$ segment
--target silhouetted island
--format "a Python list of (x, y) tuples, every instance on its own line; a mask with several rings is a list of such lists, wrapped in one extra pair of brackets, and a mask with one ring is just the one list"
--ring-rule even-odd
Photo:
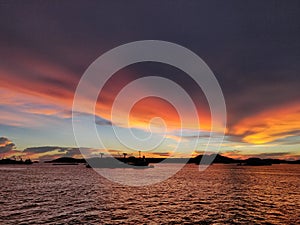
[[(250, 158), (243, 160), (235, 159), (217, 154), (212, 154), (210, 155), (199, 155), (193, 158), (140, 158), (142, 157), (136, 158), (132, 156), (127, 158), (123, 157), (116, 158), (108, 157), (103, 158), (97, 157), (86, 159), (78, 159), (70, 157), (64, 157), (56, 159), (50, 161), (46, 161), (46, 163), (50, 163), (58, 165), (70, 165), (81, 164), (81, 163), (89, 165), (89, 167), (102, 168), (131, 168), (134, 166), (148, 167), (149, 164), (162, 163), (181, 163), (198, 164), (208, 162), (212, 162), (212, 164), (235, 164), (245, 166), (262, 166), (276, 164), (300, 164), (300, 160), (292, 161), (283, 160), (277, 159), (270, 159)], [(207, 160), (201, 161), (205, 156)]]
[(258, 158), (248, 158), (247, 160), (246, 158), (244, 165), (253, 166), (261, 166), (272, 165), (272, 162), (270, 160), (266, 160)]
[(18, 159), (14, 159), (6, 158), (7, 159), (2, 159), (0, 160), (0, 164), (22, 164), (29, 165), (33, 163), (30, 159), (26, 159), (24, 162), (22, 159), (16, 160)]
[[(223, 156), (219, 154), (212, 154), (210, 155), (199, 155), (194, 158), (190, 159), (189, 162), (192, 163), (200, 164), (200, 162), (203, 163), (207, 162), (218, 163), (226, 164), (237, 163), (240, 161), (238, 160), (236, 160), (229, 157)], [(206, 157), (206, 161), (205, 159), (204, 162), (202, 162), (200, 161), (204, 158), (202, 157)]]
[(113, 157), (105, 158), (93, 158), (87, 159), (87, 167), (89, 168), (93, 167), (94, 168), (129, 168), (142, 169), (153, 168), (153, 166), (149, 166), (149, 161), (144, 156), (142, 157), (137, 158), (133, 156), (131, 156), (128, 158), (126, 158), (127, 153), (126, 155), (125, 153), (123, 158), (111, 158)]
[(60, 157), (62, 158), (58, 158), (50, 161), (45, 161), (45, 163), (60, 164), (73, 164), (86, 163), (86, 160), (82, 158), (79, 159), (70, 157)]

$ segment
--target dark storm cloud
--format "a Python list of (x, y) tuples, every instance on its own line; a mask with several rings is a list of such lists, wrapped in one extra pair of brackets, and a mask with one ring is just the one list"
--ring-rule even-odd
[(43, 153), (47, 152), (56, 151), (54, 150), (62, 151), (62, 148), (57, 146), (42, 146), (40, 147), (31, 147), (24, 149), (23, 153), (24, 152), (37, 153)]
[[(44, 153), (50, 153), (54, 151), (57, 151), (61, 154), (56, 154), (59, 155), (61, 157), (63, 156), (68, 157), (72, 157), (76, 155), (80, 155), (81, 153), (79, 149), (77, 148), (67, 147), (49, 146), (41, 146), (39, 147), (33, 147), (27, 148), (22, 151), (25, 153), (31, 153), (35, 154)], [(52, 158), (52, 153), (51, 156)]]
[(0, 137), (0, 145), (5, 145), (8, 141), (9, 143), (9, 139), (5, 137)]
[(14, 143), (10, 143), (8, 144), (4, 145), (6, 146), (1, 146), (0, 149), (0, 153), (6, 153), (14, 149), (15, 148), (15, 144)]
[[(131, 1), (125, 3), (121, 1), (106, 2), (88, 1), (62, 1), (58, 4), (48, 2), (26, 1), (15, 1), (2, 3), (0, 11), (0, 25), (1, 29), (0, 42), (1, 49), (0, 54), (1, 59), (0, 64), (1, 69), (24, 75), (15, 80), (25, 88), (32, 89), (31, 82), (23, 85), (22, 78), (46, 86), (50, 84), (58, 88), (44, 88), (38, 91), (55, 96), (62, 96), (61, 89), (73, 92), (80, 77), (91, 62), (105, 51), (124, 43), (137, 40), (150, 39), (156, 39), (174, 42), (189, 48), (203, 58), (214, 72), (224, 92), (228, 110), (229, 127), (243, 118), (274, 106), (289, 102), (297, 101), (300, 97), (299, 87), (300, 79), (299, 73), (300, 69), (300, 47), (299, 43), (300, 35), (300, 1), (285, 1), (228, 1), (224, 2), (216, 1), (169, 1), (159, 2)], [(35, 60), (39, 59), (64, 70), (64, 78), (43, 76), (39, 73), (32, 73), (30, 69), (33, 65), (30, 61), (22, 63), (21, 53)], [(183, 80), (183, 74), (178, 72), (175, 79), (189, 90), (193, 96), (199, 95), (200, 91), (190, 82)], [(136, 70), (148, 71), (149, 67), (141, 67)], [(174, 74), (165, 75), (170, 78), (174, 78)]]
[(108, 120), (102, 119), (96, 119), (96, 124), (102, 126), (112, 126), (112, 122)]
[(4, 137), (0, 137), (0, 154), (6, 153), (11, 151), (15, 148), (15, 144), (11, 142), (8, 138)]
[(53, 146), (42, 146), (38, 147), (32, 147), (24, 149), (23, 152), (29, 153), (27, 152), (34, 153), (40, 153), (51, 152), (57, 150), (59, 152), (76, 153), (76, 154), (81, 152), (79, 150), (78, 148), (63, 147)]
[[(110, 121), (98, 116), (92, 114), (80, 112), (75, 112), (74, 110), (73, 115), (75, 115), (77, 117), (90, 117), (95, 118), (95, 123), (100, 126), (110, 126), (114, 124)], [(72, 112), (69, 113), (72, 114)]]

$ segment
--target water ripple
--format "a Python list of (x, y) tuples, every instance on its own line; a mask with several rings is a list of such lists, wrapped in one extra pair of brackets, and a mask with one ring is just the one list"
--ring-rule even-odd
[(28, 167), (16, 167), (12, 166), (0, 167), (0, 177), (1, 181), (0, 202), (1, 206), (0, 217), (0, 224), (151, 224), (300, 224), (300, 167), (296, 165), (274, 165), (270, 167), (240, 167), (233, 165), (213, 165), (205, 171), (200, 173), (196, 165), (188, 165), (173, 177), (161, 183), (150, 186), (135, 188), (112, 183), (101, 177), (94, 171), (83, 166), (52, 166), (41, 164)]

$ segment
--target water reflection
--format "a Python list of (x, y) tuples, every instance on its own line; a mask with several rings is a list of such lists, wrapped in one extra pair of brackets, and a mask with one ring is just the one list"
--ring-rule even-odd
[(143, 187), (137, 187), (123, 186), (109, 181), (101, 177), (94, 171), (81, 166), (51, 166), (41, 164), (19, 169), (0, 170), (1, 185), (0, 198), (1, 209), (0, 214), (0, 224), (56, 224), (60, 223), (67, 224), (120, 224), (158, 223), (181, 224), (185, 223), (212, 224), (300, 224), (300, 196), (299, 192), (300, 178), (300, 167), (296, 165), (275, 165), (267, 167), (239, 167), (235, 165), (213, 165), (205, 171), (200, 173), (197, 165), (188, 165), (174, 176), (163, 182), (154, 185)]

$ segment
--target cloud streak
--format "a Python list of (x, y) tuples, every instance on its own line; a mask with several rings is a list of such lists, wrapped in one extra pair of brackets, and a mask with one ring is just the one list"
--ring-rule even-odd
[(275, 108), (266, 110), (260, 113), (253, 115), (242, 120), (236, 124), (230, 129), (229, 134), (237, 137), (241, 139), (241, 141), (253, 144), (263, 144), (272, 142), (281, 139), (293, 136), (300, 136), (300, 103), (295, 103), (293, 104), (284, 105)]

